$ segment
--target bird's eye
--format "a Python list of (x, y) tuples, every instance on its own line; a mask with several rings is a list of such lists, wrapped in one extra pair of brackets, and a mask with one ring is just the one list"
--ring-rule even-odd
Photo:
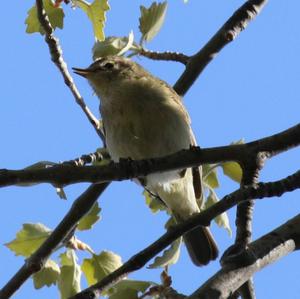
[(105, 63), (103, 66), (105, 69), (112, 69), (114, 66), (114, 64), (110, 62)]

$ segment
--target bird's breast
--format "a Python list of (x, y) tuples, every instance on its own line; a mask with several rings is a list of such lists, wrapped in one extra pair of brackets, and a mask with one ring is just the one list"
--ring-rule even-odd
[(121, 93), (103, 101), (101, 108), (101, 112), (105, 129), (107, 147), (113, 159), (117, 161), (121, 158), (144, 159), (164, 156), (175, 152), (190, 146), (190, 127), (183, 108), (174, 102), (163, 94), (140, 91), (133, 92), (128, 91)]

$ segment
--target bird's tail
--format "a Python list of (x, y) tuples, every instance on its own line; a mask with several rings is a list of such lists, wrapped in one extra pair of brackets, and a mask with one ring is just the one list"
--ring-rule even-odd
[(192, 230), (188, 232), (184, 235), (184, 241), (191, 259), (196, 266), (202, 266), (208, 264), (211, 260), (215, 260), (218, 255), (218, 249), (215, 241), (208, 227), (197, 227)]
[[(184, 221), (193, 215), (200, 212), (201, 199), (196, 200), (193, 184), (192, 170), (187, 168), (185, 175), (181, 178), (168, 183), (152, 186), (150, 189), (162, 199), (178, 223)], [(186, 233), (183, 237), (189, 254), (194, 264), (198, 266), (209, 264), (209, 261), (216, 259), (218, 255), (218, 249), (215, 241), (208, 227), (196, 227), (196, 228)]]

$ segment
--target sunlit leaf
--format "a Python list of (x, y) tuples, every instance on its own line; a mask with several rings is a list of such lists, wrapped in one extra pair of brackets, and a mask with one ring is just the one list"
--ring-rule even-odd
[(78, 224), (77, 229), (82, 231), (85, 230), (91, 229), (94, 224), (100, 219), (100, 215), (99, 214), (101, 210), (101, 209), (98, 204), (98, 202), (96, 202), (88, 213), (80, 220)]
[[(240, 166), (237, 162), (225, 162), (220, 164), (222, 165), (221, 166), (225, 175), (226, 175), (236, 182), (240, 183), (242, 178), (242, 170)], [(233, 142), (229, 145), (235, 145), (242, 144), (246, 143), (244, 139), (240, 139), (240, 140)]]
[(142, 33), (142, 41), (147, 41), (147, 42), (154, 38), (161, 28), (163, 24), (165, 17), (167, 6), (167, 2), (157, 3), (158, 2), (153, 2), (151, 6), (149, 8), (143, 7), (145, 6), (140, 6), (141, 15), (139, 19), (140, 24), (139, 25), (140, 32)]
[[(232, 231), (230, 225), (228, 216), (226, 212), (223, 212), (223, 213), (217, 216), (214, 220), (217, 224), (219, 226), (225, 228), (230, 236), (232, 235)], [(209, 208), (211, 206), (219, 201), (219, 199), (217, 195), (212, 188), (211, 190), (210, 188), (209, 194), (206, 201), (205, 205), (205, 209)]]
[(146, 281), (142, 281), (130, 280), (124, 279), (116, 284), (112, 289), (111, 291), (112, 293), (109, 297), (109, 299), (137, 299), (139, 298), (138, 294), (145, 291), (149, 286), (153, 285), (153, 283)]
[(82, 274), (80, 267), (77, 263), (77, 257), (74, 250), (67, 250), (67, 252), (62, 254), (60, 257), (61, 261), (60, 276), (59, 274), (58, 282), (58, 286), (60, 293), (60, 298), (62, 299), (66, 299), (74, 295), (79, 292), (80, 292), (81, 288), (80, 286), (81, 272)]
[(237, 162), (225, 162), (221, 164), (221, 166), (223, 170), (224, 174), (231, 178), (233, 180), (239, 183), (241, 182), (243, 172), (240, 166)]
[(94, 0), (91, 4), (87, 2), (84, 0), (73, 0), (73, 2), (85, 12), (92, 23), (94, 32), (94, 35), (97, 40), (102, 41), (105, 39), (104, 31), (104, 27), (106, 19), (106, 13), (110, 8), (108, 4), (108, 0)]
[(54, 285), (57, 283), (58, 278), (60, 274), (60, 269), (58, 265), (52, 260), (49, 259), (41, 270), (33, 275), (34, 288), (39, 289), (45, 286), (49, 286)]
[[(162, 255), (155, 258), (153, 263), (152, 264), (147, 267), (149, 268), (156, 268), (169, 266), (176, 263), (177, 262), (180, 255), (180, 247), (182, 242), (182, 238), (179, 238), (173, 242), (170, 247), (163, 251)], [(166, 230), (170, 229), (172, 226), (176, 225), (176, 220), (172, 217), (171, 216), (165, 224), (165, 226)]]
[(162, 255), (155, 258), (153, 263), (148, 266), (150, 269), (169, 266), (176, 263), (177, 262), (180, 255), (180, 246), (182, 242), (182, 238), (179, 238), (173, 242), (170, 247), (163, 251)]
[(158, 198), (150, 194), (148, 191), (144, 190), (143, 195), (145, 198), (146, 203), (152, 212), (153, 213), (158, 213), (156, 212), (160, 211), (166, 210), (166, 207), (162, 201)]
[(130, 32), (129, 36), (127, 37), (108, 37), (103, 41), (96, 41), (92, 50), (93, 54), (93, 60), (111, 55), (122, 55), (126, 52), (130, 50), (134, 50), (138, 49), (138, 45), (134, 44), (134, 39), (133, 32)]
[(103, 251), (98, 255), (94, 254), (91, 259), (84, 259), (81, 268), (84, 273), (86, 278), (89, 285), (95, 284), (98, 280), (99, 281), (107, 275), (112, 272), (118, 268), (122, 265), (121, 257), (118, 255), (112, 252), (108, 251)]
[(219, 184), (217, 176), (217, 170), (215, 166), (216, 165), (212, 165), (206, 164), (204, 166), (203, 164), (202, 170), (203, 174), (204, 182), (212, 188), (214, 189), (220, 186), (219, 185)]
[(5, 244), (10, 250), (14, 251), (16, 255), (21, 255), (27, 257), (37, 250), (43, 242), (47, 239), (51, 232), (52, 231), (41, 223), (33, 224), (27, 223), (23, 224), (23, 228), (18, 232), (15, 239), (9, 243)]
[[(44, 8), (49, 18), (49, 20), (54, 30), (57, 27), (61, 29), (63, 28), (63, 23), (64, 13), (61, 7), (56, 7), (51, 0), (43, 0)], [(25, 21), (25, 24), (27, 24), (26, 31), (28, 33), (40, 32), (41, 34), (45, 33), (38, 19), (36, 6), (35, 5), (28, 11), (28, 15)]]

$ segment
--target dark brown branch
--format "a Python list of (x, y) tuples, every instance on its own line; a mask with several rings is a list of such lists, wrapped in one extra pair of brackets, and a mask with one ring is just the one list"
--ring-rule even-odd
[[(248, 186), (238, 190), (228, 195), (211, 207), (192, 217), (186, 221), (173, 227), (156, 241), (130, 259), (119, 268), (107, 276), (99, 282), (74, 296), (70, 299), (86, 299), (97, 298), (103, 290), (115, 283), (132, 272), (138, 270), (143, 267), (146, 263), (174, 241), (188, 231), (200, 225), (207, 227), (214, 218), (237, 204), (250, 198), (254, 199), (258, 199), (266, 197), (281, 196), (284, 192), (291, 191), (300, 188), (300, 170), (298, 172), (282, 180), (268, 183), (260, 183), (254, 186)], [(298, 248), (300, 244), (299, 241), (297, 246)], [(207, 299), (211, 297), (203, 297)]]
[(176, 83), (174, 87), (178, 94), (184, 95), (204, 69), (221, 50), (229, 43), (234, 40), (241, 31), (245, 29), (249, 22), (253, 20), (260, 12), (264, 6), (267, 2), (267, 0), (249, 0), (236, 11), (219, 30), (198, 53), (191, 57), (187, 65), (185, 72), (181, 76)]
[[(235, 243), (232, 247), (234, 252), (244, 250), (251, 241), (252, 239), (252, 224), (254, 205), (254, 200), (249, 200), (238, 204), (237, 208), (236, 219), (236, 236)], [(241, 183), (241, 187), (250, 185), (254, 185), (258, 183), (259, 172), (263, 166), (265, 158), (260, 154), (251, 166), (255, 167), (244, 168), (243, 175)], [(243, 299), (255, 299), (255, 294), (253, 281), (254, 280), (250, 279), (242, 285), (237, 291)], [(230, 249), (226, 251), (226, 254), (230, 254)], [(224, 256), (223, 260), (226, 258)]]
[(51, 59), (57, 67), (62, 75), (65, 83), (67, 85), (74, 97), (76, 102), (81, 108), (96, 131), (99, 136), (104, 143), (104, 135), (100, 123), (90, 110), (85, 103), (83, 98), (79, 92), (68, 70), (67, 65), (64, 60), (62, 54), (62, 50), (60, 46), (59, 41), (53, 34), (54, 31), (52, 27), (48, 17), (44, 9), (42, 0), (36, 0), (37, 13), (39, 21), (41, 25), (45, 32), (45, 40), (48, 45), (51, 57)]
[(176, 52), (169, 52), (171, 51), (162, 52), (152, 51), (143, 49), (139, 51), (138, 54), (153, 60), (157, 60), (172, 61), (179, 62), (185, 65), (187, 64), (189, 60), (189, 56), (186, 55), (182, 53)]
[(208, 164), (229, 161), (238, 161), (244, 170), (249, 168), (256, 167), (258, 157), (265, 158), (289, 149), (300, 144), (300, 124), (282, 132), (250, 143), (202, 149), (195, 147), (188, 150), (183, 150), (179, 152), (165, 157), (138, 161), (123, 160), (119, 163), (113, 163), (103, 166), (94, 166), (78, 167), (66, 165), (58, 165), (46, 169), (0, 170), (0, 187), (18, 184), (35, 183), (42, 183), (46, 182), (58, 186), (62, 186), (73, 183), (86, 182), (98, 183), (116, 180), (124, 180), (147, 175), (152, 173), (186, 168), (208, 163)]
[(11, 279), (0, 291), (0, 298), (4, 299), (8, 298), (15, 293), (26, 280), (33, 274), (40, 270), (44, 265), (47, 259), (64, 240), (74, 228), (80, 219), (90, 210), (101, 194), (104, 191), (108, 184), (94, 184), (89, 187), (73, 204), (70, 210), (44, 243), (40, 247), (37, 251), (28, 258), (25, 263)]
[(223, 299), (227, 298), (236, 290), (253, 276), (258, 271), (285, 256), (295, 250), (299, 250), (300, 240), (300, 215), (298, 215), (286, 223), (252, 243), (240, 255), (244, 255), (239, 264), (229, 266), (222, 269), (212, 277), (187, 299)]

